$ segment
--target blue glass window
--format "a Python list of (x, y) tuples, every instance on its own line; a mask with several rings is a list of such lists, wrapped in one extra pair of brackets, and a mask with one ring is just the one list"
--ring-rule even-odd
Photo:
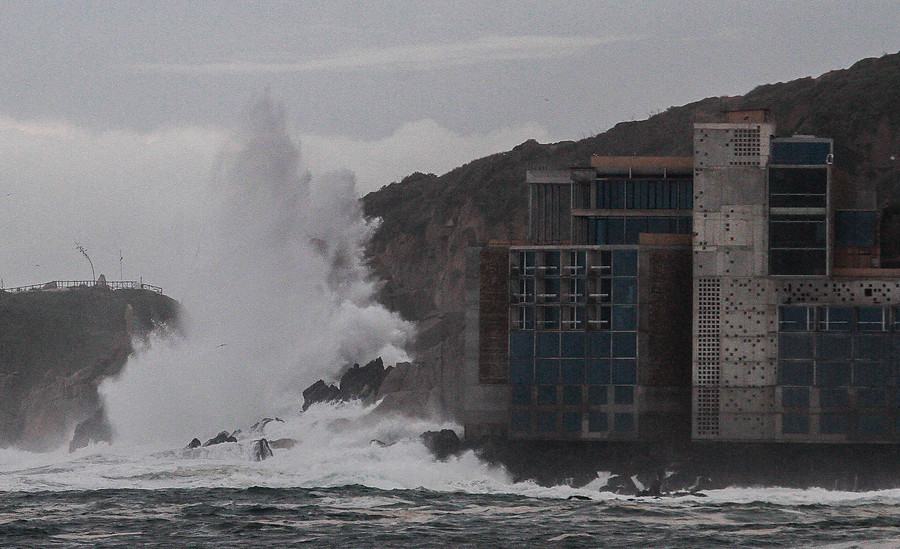
[(607, 387), (603, 385), (598, 386), (589, 386), (589, 404), (592, 406), (596, 406), (605, 405), (607, 402)]
[(836, 210), (834, 214), (835, 240), (835, 246), (842, 247), (875, 247), (876, 225), (876, 211), (858, 211)]
[(609, 330), (611, 326), (611, 307), (607, 306), (602, 306), (597, 308), (597, 314), (598, 316), (594, 325), (600, 330)]
[(562, 421), (563, 431), (568, 432), (580, 432), (582, 427), (581, 414), (573, 412), (562, 412)]
[(559, 378), (559, 361), (550, 359), (539, 359), (535, 361), (535, 380), (537, 383), (554, 384), (558, 382)]
[(636, 278), (626, 277), (624, 278), (617, 278), (613, 279), (613, 289), (612, 298), (614, 302), (618, 304), (635, 303), (637, 296), (637, 285)]
[(858, 390), (857, 401), (859, 407), (884, 407), (886, 404), (886, 395), (884, 389), (872, 388), (862, 388)]
[(825, 307), (819, 307), (819, 329), (823, 331), (850, 331), (852, 328), (854, 308), (849, 307), (823, 306)]
[(624, 385), (636, 383), (636, 360), (632, 359), (615, 359), (611, 361), (612, 371), (612, 383)]
[(533, 345), (534, 337), (533, 332), (510, 332), (510, 356), (514, 358), (526, 358), (534, 356)]
[(784, 387), (782, 390), (782, 406), (786, 408), (808, 408), (810, 401), (810, 393), (809, 388), (803, 387)]
[(601, 303), (610, 303), (612, 296), (612, 280), (608, 278), (603, 278), (598, 281), (598, 296)]
[(565, 359), (560, 361), (560, 379), (561, 383), (570, 384), (583, 384), (585, 379), (585, 360), (583, 359)]
[(543, 405), (553, 405), (557, 404), (557, 390), (556, 386), (550, 385), (542, 385), (537, 387), (537, 403)]
[(544, 252), (544, 270), (546, 275), (551, 276), (558, 276), (560, 271), (560, 251), (556, 250), (553, 250)]
[(614, 332), (612, 335), (612, 353), (613, 357), (618, 357), (623, 358), (636, 356), (636, 332)]
[(846, 434), (848, 431), (848, 417), (843, 414), (822, 414), (820, 418), (820, 432), (823, 434)]
[(532, 359), (511, 359), (510, 364), (510, 382), (515, 385), (526, 384), (532, 383), (534, 379), (534, 363)]
[(800, 414), (784, 414), (782, 417), (782, 430), (783, 434), (807, 434), (809, 431), (809, 416)]
[(625, 242), (629, 244), (639, 244), (639, 234), (648, 232), (648, 223), (646, 218), (640, 217), (630, 217), (625, 219)]
[(569, 301), (575, 303), (586, 303), (585, 284), (585, 280), (581, 278), (577, 278), (568, 280)]
[(812, 361), (788, 361), (782, 360), (778, 362), (778, 383), (782, 385), (813, 385), (813, 379), (814, 367)]
[(890, 384), (891, 378), (891, 367), (889, 362), (856, 362), (854, 365), (854, 384), (859, 386), (882, 387)]
[(540, 412), (540, 411), (535, 414), (535, 422), (537, 430), (543, 432), (553, 431), (557, 430), (556, 421), (556, 414), (549, 412)]
[(785, 359), (813, 359), (815, 354), (815, 333), (778, 333), (778, 357)]
[(625, 276), (632, 277), (637, 276), (637, 250), (613, 250), (613, 276)]
[(889, 313), (889, 309), (885, 307), (857, 307), (857, 330), (862, 331), (885, 331), (889, 329), (889, 324), (890, 318)]
[(630, 330), (636, 330), (636, 308), (633, 306), (614, 306), (612, 310), (612, 329), (625, 331)]
[(534, 325), (535, 308), (531, 306), (527, 306), (525, 307), (519, 307), (518, 316), (518, 324), (515, 328), (522, 330), (533, 330), (535, 326)]
[(886, 333), (864, 333), (854, 335), (854, 356), (856, 359), (871, 360), (891, 360), (891, 344), (890, 335)]
[(616, 386), (614, 389), (614, 403), (621, 405), (632, 405), (634, 400), (634, 386)]
[(817, 358), (827, 360), (849, 359), (852, 355), (852, 337), (848, 334), (820, 333), (815, 335), (817, 335), (816, 354)]
[(611, 368), (609, 359), (589, 359), (587, 362), (587, 382), (590, 384), (608, 384), (610, 381), (610, 372)]
[(824, 408), (843, 408), (849, 406), (849, 394), (847, 389), (843, 388), (822, 388), (820, 391), (820, 406)]
[(621, 245), (626, 244), (625, 233), (624, 218), (618, 217), (620, 218), (607, 218), (607, 240), (609, 245)]
[(579, 386), (563, 386), (563, 405), (570, 406), (582, 405), (582, 386), (578, 385)]
[(610, 345), (611, 337), (609, 332), (587, 332), (588, 344), (588, 356), (593, 357), (610, 357)]
[(600, 412), (590, 412), (588, 415), (588, 429), (592, 432), (602, 432), (608, 430), (608, 425), (607, 414)]
[(559, 329), (559, 325), (560, 315), (558, 307), (541, 307), (542, 320), (540, 323), (539, 327), (545, 330), (555, 330)]
[(520, 251), (520, 266), (521, 270), (524, 275), (533, 276), (535, 273), (535, 257), (536, 255), (534, 251)]
[(630, 432), (634, 430), (634, 419), (633, 414), (627, 413), (616, 413), (614, 416), (614, 427), (616, 432)]
[(840, 362), (823, 362), (817, 364), (816, 381), (816, 385), (821, 386), (845, 386), (851, 384), (851, 369), (848, 363)]
[(556, 332), (536, 332), (536, 356), (541, 357), (556, 357), (560, 355), (560, 348), (559, 344), (560, 340), (560, 334)]
[(531, 417), (529, 412), (517, 411), (512, 413), (512, 429), (515, 431), (529, 431), (531, 427)]
[(531, 404), (531, 385), (514, 385), (512, 388), (512, 404), (517, 405), (527, 405)]
[(555, 303), (559, 302), (560, 298), (559, 296), (560, 292), (560, 279), (556, 278), (546, 278), (543, 280), (544, 284), (544, 291), (541, 296), (546, 302)]
[(778, 309), (780, 314), (779, 327), (779, 331), (811, 331), (815, 330), (814, 317), (815, 308), (808, 306), (783, 306)]
[(561, 334), (561, 356), (566, 357), (585, 357), (585, 334), (577, 332), (566, 332)]
[(861, 414), (858, 418), (857, 432), (861, 434), (882, 434), (885, 430), (885, 416), (874, 414)]
[(576, 250), (571, 252), (570, 260), (571, 266), (571, 274), (576, 275), (584, 275), (586, 272), (586, 250)]
[(519, 280), (519, 295), (517, 296), (522, 303), (534, 303), (535, 299), (535, 278), (523, 278)]

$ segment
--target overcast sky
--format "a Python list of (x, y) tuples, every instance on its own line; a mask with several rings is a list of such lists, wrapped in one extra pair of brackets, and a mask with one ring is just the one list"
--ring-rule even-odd
[(477, 157), (507, 149), (531, 137), (543, 142), (582, 138), (605, 130), (619, 121), (645, 118), (651, 113), (708, 96), (743, 94), (757, 85), (819, 74), (900, 49), (900, 2), (679, 1), (675, 2), (423, 2), (410, 2), (10, 2), (0, 2), (0, 189), (0, 276), (6, 286), (87, 275), (72, 242), (79, 238), (110, 278), (119, 278), (119, 249), (124, 249), (123, 274), (177, 287), (178, 273), (189, 260), (198, 224), (202, 223), (212, 168), (218, 153), (252, 96), (267, 88), (286, 105), (291, 133), (300, 144), (305, 165), (314, 172), (342, 168), (354, 171), (362, 194), (416, 171), (441, 173)]

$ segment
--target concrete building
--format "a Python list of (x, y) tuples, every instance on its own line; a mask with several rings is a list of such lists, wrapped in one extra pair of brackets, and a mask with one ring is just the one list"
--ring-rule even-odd
[(878, 220), (874, 190), (834, 181), (832, 140), (805, 136), (777, 138), (765, 110), (728, 112), (721, 123), (694, 124), (694, 157), (592, 157), (590, 167), (529, 172), (529, 240), (499, 243), (471, 252), (467, 274), (466, 373), (463, 403), (467, 436), (501, 434), (518, 439), (595, 440), (656, 440), (665, 438), (727, 441), (900, 442), (900, 270), (879, 269)]

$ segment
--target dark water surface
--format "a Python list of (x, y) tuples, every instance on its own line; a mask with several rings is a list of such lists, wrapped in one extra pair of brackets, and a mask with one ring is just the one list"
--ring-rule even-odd
[(496, 494), (445, 493), (423, 490), (383, 490), (353, 486), (327, 489), (273, 488), (226, 489), (222, 488), (32, 492), (0, 492), (0, 547), (422, 547), (803, 547), (900, 547), (900, 506), (879, 502), (877, 497), (848, 504), (780, 504), (768, 502), (730, 503), (713, 498), (661, 499), (628, 499), (597, 501), (574, 501)]

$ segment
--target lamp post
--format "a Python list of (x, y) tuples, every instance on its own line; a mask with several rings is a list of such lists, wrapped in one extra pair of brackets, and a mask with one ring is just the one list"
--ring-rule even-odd
[(75, 244), (76, 249), (87, 259), (90, 265), (92, 272), (92, 282), (96, 283), (96, 277), (93, 264), (84, 247), (77, 242), (76, 239)]

